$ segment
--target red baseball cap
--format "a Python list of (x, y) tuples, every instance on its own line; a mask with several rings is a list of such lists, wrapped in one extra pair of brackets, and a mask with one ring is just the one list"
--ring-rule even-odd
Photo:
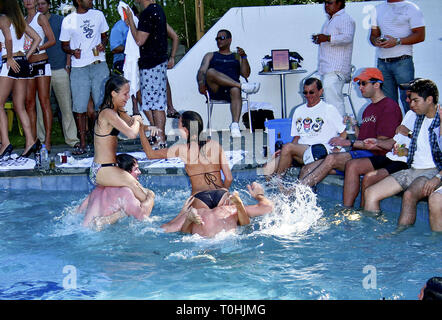
[(375, 79), (379, 80), (384, 81), (384, 78), (381, 71), (379, 69), (375, 68), (365, 68), (358, 76), (354, 78), (354, 80), (355, 82), (360, 80), (365, 81), (367, 81), (371, 79)]

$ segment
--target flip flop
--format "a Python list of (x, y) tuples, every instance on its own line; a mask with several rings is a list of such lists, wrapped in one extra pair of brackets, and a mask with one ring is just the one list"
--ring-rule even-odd
[(81, 148), (79, 145), (78, 147), (74, 147), (76, 148), (72, 151), (72, 155), (82, 155), (87, 153), (86, 148)]
[(177, 111), (175, 111), (171, 113), (167, 113), (167, 117), (170, 118), (178, 118), (176, 119), (180, 118), (181, 114)]

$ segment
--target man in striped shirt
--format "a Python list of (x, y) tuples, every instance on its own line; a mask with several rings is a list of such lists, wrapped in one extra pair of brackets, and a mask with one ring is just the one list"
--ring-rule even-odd
[(319, 45), (319, 50), (318, 73), (320, 74), (324, 89), (324, 95), (326, 102), (336, 107), (343, 117), (345, 112), (344, 98), (342, 92), (344, 83), (350, 81), (351, 67), (351, 62), (355, 29), (355, 22), (345, 11), (345, 0), (327, 0), (325, 3), (325, 8), (328, 18), (323, 26), (320, 34), (313, 36), (313, 42)]

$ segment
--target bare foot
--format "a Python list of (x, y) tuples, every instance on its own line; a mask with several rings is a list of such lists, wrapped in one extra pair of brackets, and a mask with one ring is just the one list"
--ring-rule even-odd
[(194, 208), (192, 207), (187, 210), (187, 217), (186, 217), (189, 221), (198, 225), (203, 225), (204, 223), (200, 215), (198, 215), (197, 210)]

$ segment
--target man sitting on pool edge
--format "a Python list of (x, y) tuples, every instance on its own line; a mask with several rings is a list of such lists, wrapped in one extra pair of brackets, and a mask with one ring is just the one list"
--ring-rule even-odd
[[(101, 231), (104, 226), (108, 224), (113, 224), (121, 218), (127, 215), (134, 216), (137, 220), (142, 220), (150, 215), (153, 207), (155, 194), (151, 190), (147, 189), (150, 193), (146, 201), (140, 202), (135, 196), (129, 187), (105, 187), (98, 185), (75, 211), (78, 213), (86, 211), (83, 223), (83, 226), (90, 227), (97, 231)], [(139, 169), (137, 160), (133, 156), (126, 154), (119, 154), (117, 157), (117, 163), (120, 168), (130, 173), (133, 177), (137, 179), (141, 173)]]
[(213, 237), (221, 231), (228, 231), (236, 229), (238, 225), (246, 225), (250, 223), (250, 218), (267, 214), (272, 212), (274, 205), (272, 201), (265, 197), (263, 187), (254, 181), (251, 185), (246, 185), (251, 196), (259, 202), (254, 205), (244, 206), (237, 192), (235, 192), (225, 201), (223, 205), (210, 209), (206, 208), (196, 209), (191, 206), (194, 198), (190, 197), (186, 202), (183, 208), (176, 218), (161, 226), (167, 232), (181, 232), (194, 234), (198, 234), (204, 237)]

